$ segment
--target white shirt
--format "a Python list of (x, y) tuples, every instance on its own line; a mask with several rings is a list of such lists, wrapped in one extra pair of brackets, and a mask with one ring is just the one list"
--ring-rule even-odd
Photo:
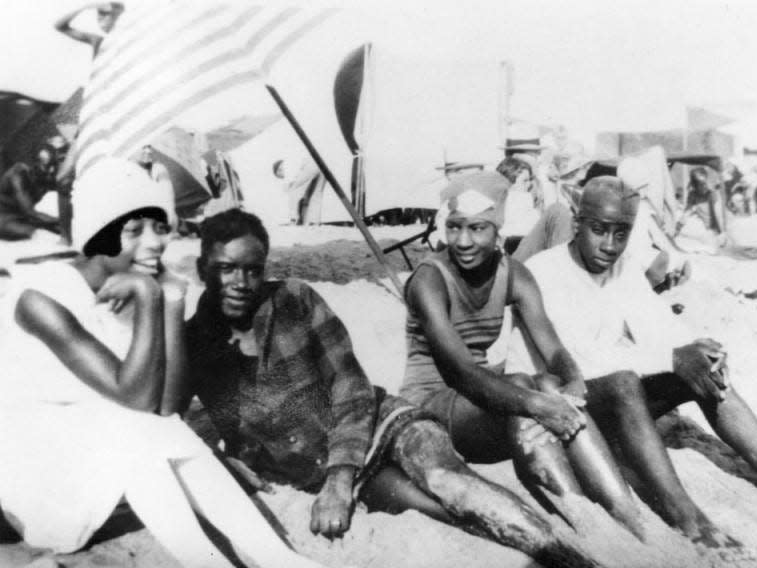
[[(644, 275), (644, 268), (625, 255), (612, 267), (605, 282), (601, 285), (571, 258), (567, 243), (536, 254), (525, 263), (534, 276), (541, 290), (547, 315), (552, 322), (563, 344), (572, 355), (586, 379), (597, 378), (620, 370), (633, 370), (641, 376), (673, 371), (672, 349), (689, 343), (695, 338), (676, 318), (667, 303), (654, 293)], [(519, 318), (515, 317), (507, 353), (506, 371), (532, 374), (546, 367), (531, 342), (522, 332)]]

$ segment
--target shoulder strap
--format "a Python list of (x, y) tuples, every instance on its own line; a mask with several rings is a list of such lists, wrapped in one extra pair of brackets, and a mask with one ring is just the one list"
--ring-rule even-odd
[(513, 268), (511, 260), (507, 255), (503, 255), (501, 262), (506, 267), (507, 273), (506, 296), (506, 305), (510, 305), (512, 303), (512, 299), (513, 273)]

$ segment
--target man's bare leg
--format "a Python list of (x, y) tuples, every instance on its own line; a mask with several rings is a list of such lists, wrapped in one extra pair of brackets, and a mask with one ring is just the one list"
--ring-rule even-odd
[(735, 450), (753, 468), (757, 470), (757, 417), (736, 391), (731, 388), (727, 393), (724, 401), (701, 400), (697, 401), (709, 423), (720, 438)]
[(429, 494), (435, 496), (456, 521), (473, 532), (486, 535), (496, 541), (524, 552), (546, 566), (576, 567), (581, 566), (595, 566), (594, 562), (568, 543), (562, 542), (555, 536), (548, 522), (516, 495), (504, 488), (488, 481), (473, 471), (458, 457), (447, 434), (438, 423), (428, 420), (412, 422), (397, 435), (391, 454), (392, 460), (420, 487)]
[(640, 379), (634, 372), (622, 371), (604, 377), (588, 381), (587, 408), (605, 434), (616, 439), (627, 463), (651, 492), (653, 501), (652, 505), (666, 521), (694, 540), (703, 540), (707, 545), (716, 546), (722, 544), (716, 536), (720, 532), (696, 505), (683, 487), (654, 423)]
[[(587, 425), (571, 440), (565, 444), (566, 452), (573, 470), (587, 496), (599, 503), (617, 520), (643, 541), (645, 536), (640, 517), (640, 512), (633, 498), (632, 494), (608, 445), (593, 420), (587, 416)], [(559, 387), (552, 376), (541, 376), (537, 381), (540, 389), (546, 392), (559, 392)]]

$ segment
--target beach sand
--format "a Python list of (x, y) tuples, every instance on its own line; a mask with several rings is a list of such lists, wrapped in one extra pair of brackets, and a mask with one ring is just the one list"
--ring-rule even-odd
[[(293, 276), (310, 281), (348, 326), (357, 355), (371, 380), (396, 393), (404, 369), (404, 305), (355, 229), (327, 227), (274, 227), (269, 277)], [(436, 568), (467, 566), (527, 568), (539, 565), (521, 553), (410, 512), (394, 516), (357, 509), (346, 538), (332, 542), (309, 534), (308, 523), (313, 496), (280, 486), (275, 495), (262, 497), (286, 528), (294, 548), (330, 566)], [(757, 409), (757, 385), (750, 374), (757, 366), (757, 355), (752, 348), (757, 340), (757, 302), (744, 295), (757, 288), (757, 262), (694, 254), (695, 275), (692, 281), (664, 296), (672, 303), (683, 303), (684, 310), (680, 317), (700, 334), (718, 338), (727, 346), (732, 382), (751, 406)], [(731, 450), (710, 436), (699, 410), (685, 406), (679, 415), (665, 420), (660, 425), (684, 485), (703, 510), (723, 529), (752, 549), (757, 549), (757, 476)], [(643, 545), (617, 526), (599, 507), (585, 503), (572, 504), (586, 509), (586, 525), (577, 528), (583, 547), (605, 566), (629, 567), (642, 566), (757, 566), (757, 559), (729, 557), (698, 548), (663, 524), (652, 512), (643, 508), (649, 544)], [(176, 565), (144, 529), (94, 546), (77, 554), (54, 557), (66, 567), (167, 567)], [(0, 566), (23, 566), (37, 558), (35, 566), (53, 566), (51, 558), (20, 544), (0, 546)], [(191, 277), (198, 248), (196, 240), (182, 239), (170, 245), (168, 263)], [(531, 500), (515, 479), (510, 463), (478, 467), (479, 472)], [(378, 229), (377, 238), (403, 238), (423, 227)], [(416, 261), (428, 250), (413, 244), (408, 253)], [(390, 258), (397, 270), (407, 270), (397, 251)], [(201, 289), (195, 279), (189, 297), (195, 300)], [(553, 517), (554, 525), (563, 532), (567, 529), (562, 521)]]

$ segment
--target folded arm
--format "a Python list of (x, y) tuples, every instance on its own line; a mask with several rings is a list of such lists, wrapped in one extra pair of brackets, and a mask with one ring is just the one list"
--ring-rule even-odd
[(39, 291), (28, 289), (21, 294), (15, 310), (15, 320), (25, 331), (41, 340), (61, 361), (65, 366), (83, 382), (106, 397), (133, 409), (153, 412), (158, 409), (164, 381), (165, 359), (162, 300), (158, 286), (145, 276), (135, 282), (128, 283), (129, 291), (124, 293), (134, 300), (135, 306), (133, 340), (127, 354), (122, 362), (107, 347), (82, 326), (70, 311), (58, 302)]
[(89, 9), (96, 9), (101, 3), (91, 3), (66, 14), (57, 20), (54, 24), (55, 29), (60, 32), (77, 41), (87, 43), (94, 46), (102, 40), (102, 36), (71, 27), (71, 22), (81, 13)]

